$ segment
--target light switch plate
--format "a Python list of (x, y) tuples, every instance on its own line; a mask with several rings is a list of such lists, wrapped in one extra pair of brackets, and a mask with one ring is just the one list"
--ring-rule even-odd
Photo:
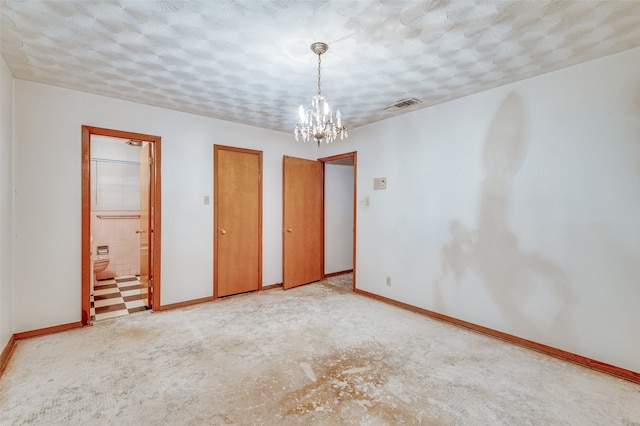
[(387, 181), (386, 177), (381, 177), (379, 178), (374, 178), (373, 183), (373, 189), (376, 190), (385, 190), (387, 187)]

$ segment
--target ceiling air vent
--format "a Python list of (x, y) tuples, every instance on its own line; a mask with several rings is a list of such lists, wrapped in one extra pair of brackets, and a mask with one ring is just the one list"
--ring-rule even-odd
[(410, 107), (411, 106), (421, 103), (421, 101), (415, 98), (406, 98), (386, 107), (385, 110), (398, 110)]

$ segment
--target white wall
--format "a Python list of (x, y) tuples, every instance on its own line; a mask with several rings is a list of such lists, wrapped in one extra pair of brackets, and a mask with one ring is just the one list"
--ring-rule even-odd
[[(351, 132), (348, 144), (322, 145), (320, 157), (353, 150), (358, 150), (357, 286), (361, 289), (638, 372), (640, 368), (640, 162), (640, 49), (636, 49), (562, 70), (360, 128)], [(372, 178), (382, 176), (389, 178), (387, 191), (372, 191)], [(392, 287), (385, 286), (385, 276), (392, 276)]]
[(213, 144), (221, 144), (263, 150), (263, 284), (282, 283), (282, 158), (284, 154), (306, 158), (316, 158), (315, 144), (296, 143), (290, 135), (212, 119), (19, 80), (15, 80), (15, 195), (14, 332), (37, 329), (80, 320), (81, 270), (81, 124), (162, 136), (162, 244), (161, 305), (212, 296), (213, 262), (213, 205), (204, 205), (203, 197), (208, 194), (213, 201)]
[(13, 335), (13, 310), (12, 274), (13, 242), (12, 234), (13, 206), (12, 188), (13, 182), (13, 78), (4, 60), (0, 57), (0, 353)]
[[(640, 285), (640, 49), (633, 50), (419, 111), (351, 131), (349, 140), (320, 147), (319, 157), (358, 150), (357, 272), (358, 288), (635, 371), (640, 371)], [(162, 194), (163, 200), (162, 305), (211, 295), (212, 267), (212, 206), (202, 204), (203, 195), (212, 195), (212, 160), (214, 143), (264, 150), (264, 284), (281, 282), (281, 174), (282, 154), (315, 159), (315, 144), (299, 144), (284, 134), (22, 81), (13, 80), (14, 121), (12, 146), (10, 108), (11, 77), (2, 63), (2, 231), (1, 314), (3, 339), (7, 315), (13, 314), (13, 332), (31, 330), (80, 320), (80, 125), (85, 124), (162, 136)], [(12, 155), (15, 191), (11, 213), (11, 196), (6, 175)], [(372, 191), (372, 178), (387, 176), (388, 190)], [(13, 218), (13, 271), (4, 252), (11, 251), (10, 214)], [(392, 287), (385, 286), (385, 276), (392, 276)]]
[(325, 163), (324, 175), (325, 185), (325, 198), (324, 202), (325, 208), (325, 252), (324, 273), (328, 274), (353, 269), (353, 209), (354, 167), (350, 165), (345, 165)]

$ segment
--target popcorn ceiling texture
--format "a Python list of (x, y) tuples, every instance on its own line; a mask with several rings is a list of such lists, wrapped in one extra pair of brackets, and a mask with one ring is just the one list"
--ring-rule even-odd
[[(640, 46), (640, 1), (631, 1), (373, 1), (207, 1), (86, 1), (2, 1), (2, 56), (16, 78), (287, 132), (293, 131), (298, 104), (308, 104), (316, 89), (317, 58), (308, 47), (314, 41), (329, 42), (329, 51), (323, 55), (322, 88), (333, 108), (340, 108), (348, 127), (354, 128), (409, 111), (439, 103)], [(388, 111), (384, 108), (406, 97), (416, 97), (424, 103), (402, 111)]]
[(140, 424), (197, 425), (203, 424), (306, 425), (370, 424), (375, 425), (638, 425), (640, 421), (640, 386), (404, 310), (351, 292), (351, 276), (341, 276), (287, 291), (275, 290), (238, 296), (166, 312), (134, 314), (71, 331), (19, 341), (0, 383), (0, 423), (44, 425), (63, 424)]

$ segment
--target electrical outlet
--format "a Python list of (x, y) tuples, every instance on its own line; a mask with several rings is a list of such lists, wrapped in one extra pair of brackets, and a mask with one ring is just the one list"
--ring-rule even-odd
[(388, 276), (386, 278), (386, 285), (390, 287), (392, 285), (391, 282), (391, 278), (392, 277)]

